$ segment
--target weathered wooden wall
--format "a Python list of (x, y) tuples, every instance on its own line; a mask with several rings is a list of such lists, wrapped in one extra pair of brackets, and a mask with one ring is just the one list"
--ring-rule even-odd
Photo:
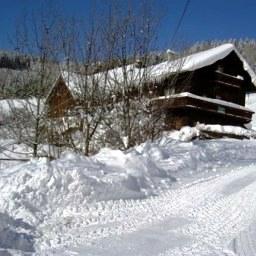
[[(225, 58), (215, 63), (192, 72), (187, 72), (171, 77), (163, 82), (162, 87), (160, 85), (159, 95), (164, 97), (164, 92), (167, 87), (175, 87), (175, 94), (185, 92), (189, 92), (200, 96), (214, 99), (218, 99), (244, 106), (245, 104), (245, 93), (253, 87), (248, 74), (243, 68), (243, 64), (236, 54), (232, 53)], [(218, 104), (215, 104), (185, 97), (185, 98), (170, 99), (168, 100), (158, 102), (158, 107), (163, 109), (166, 114), (166, 129), (179, 128), (185, 125), (193, 126), (198, 122), (212, 124), (232, 125), (243, 126), (244, 123), (248, 123), (252, 117), (252, 113), (237, 109), (226, 107), (224, 107), (226, 113), (221, 113), (218, 109)]]
[(68, 110), (75, 106), (75, 100), (63, 80), (59, 80), (53, 89), (49, 98), (48, 103), (48, 117), (53, 118), (66, 116)]
[[(245, 93), (252, 88), (252, 84), (249, 75), (244, 69), (243, 64), (235, 53), (231, 53), (225, 58), (213, 64), (191, 72), (184, 72), (171, 75), (160, 82), (148, 82), (144, 84), (142, 88), (132, 87), (126, 92), (130, 98), (135, 98), (143, 96), (152, 98), (166, 95), (166, 92), (170, 91), (175, 94), (185, 92), (189, 92), (204, 97), (223, 100), (229, 102), (235, 103), (244, 106), (245, 102)], [(214, 104), (186, 98), (171, 102), (169, 101), (163, 102), (157, 107), (163, 109), (166, 113), (166, 128), (179, 128), (185, 125), (193, 125), (197, 122), (216, 124), (242, 125), (250, 120), (252, 113), (247, 113), (239, 109), (225, 108), (225, 113), (221, 113), (218, 109), (218, 104)], [(64, 81), (60, 79), (54, 88), (48, 101), (48, 117), (62, 117), (66, 115), (67, 111), (76, 105), (77, 103), (71, 94)], [(116, 91), (115, 103), (123, 100), (124, 96), (120, 90)], [(111, 103), (113, 99), (110, 94), (105, 100), (105, 104)]]

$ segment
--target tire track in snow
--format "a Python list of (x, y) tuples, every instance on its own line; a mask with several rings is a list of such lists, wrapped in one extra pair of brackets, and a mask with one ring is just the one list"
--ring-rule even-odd
[[(51, 242), (47, 245), (50, 247), (58, 245), (61, 247), (63, 244), (68, 245), (90, 243), (97, 239), (136, 231), (139, 228), (141, 228), (147, 224), (158, 222), (165, 219), (168, 216), (175, 216), (179, 215), (187, 208), (193, 207), (195, 202), (199, 204), (205, 201), (205, 197), (214, 197), (215, 195), (203, 186), (197, 188), (196, 193), (190, 193), (190, 190), (195, 190), (190, 187), (185, 189), (170, 191), (161, 197), (151, 198), (144, 200), (135, 200), (119, 201), (97, 204), (93, 207), (88, 208), (84, 214), (75, 214), (71, 212), (67, 214), (67, 218), (61, 219), (59, 223), (55, 223), (56, 219), (52, 219), (52, 224), (48, 222), (47, 226), (42, 227), (44, 234), (50, 234), (51, 236), (45, 237), (42, 239)], [(83, 234), (83, 237), (78, 237), (77, 234)], [(44, 245), (44, 241), (39, 241)]]
[[(142, 200), (123, 200), (98, 203), (91, 207), (76, 212), (72, 209), (66, 210), (63, 214), (67, 217), (57, 220), (57, 216), (53, 216), (52, 220), (46, 225), (41, 226), (42, 233), (48, 235), (41, 238), (38, 244), (50, 248), (60, 248), (64, 246), (73, 246), (81, 244), (89, 245), (93, 242), (105, 238), (130, 233), (154, 224), (161, 223), (171, 217), (183, 217), (198, 221), (194, 224), (190, 225), (186, 228), (178, 231), (186, 235), (192, 236), (195, 241), (192, 245), (195, 249), (191, 249), (186, 247), (168, 252), (164, 255), (199, 255), (197, 249), (211, 250), (215, 242), (219, 242), (220, 238), (231, 229), (226, 229), (225, 225), (229, 227), (235, 223), (238, 228), (234, 229), (237, 233), (240, 227), (238, 223), (242, 223), (245, 216), (236, 208), (234, 208), (234, 214), (230, 216), (227, 206), (232, 207), (234, 206), (239, 207), (236, 203), (237, 197), (246, 199), (251, 190), (247, 191), (250, 187), (256, 188), (254, 183), (238, 193), (234, 193), (227, 197), (223, 197), (222, 190), (231, 183), (252, 173), (251, 169), (247, 170), (243, 168), (239, 169), (219, 177), (193, 184), (175, 190), (171, 190), (161, 196)], [(227, 221), (223, 222), (224, 215)], [(218, 235), (213, 235), (216, 230)], [(240, 222), (235, 220), (235, 216)], [(225, 232), (219, 232), (221, 230), (225, 230)], [(242, 204), (243, 200), (238, 201)], [(209, 224), (213, 226), (208, 228)]]
[[(181, 256), (190, 255), (234, 255), (232, 251), (228, 250), (228, 243), (242, 230), (249, 226), (256, 216), (256, 182), (254, 179), (254, 182), (235, 193), (223, 198), (216, 199), (212, 202), (212, 205), (206, 204), (205, 206), (194, 209), (189, 213), (192, 217), (196, 219), (196, 222), (181, 229), (180, 232), (194, 238), (194, 242), (190, 245), (183, 248), (178, 248), (168, 251), (162, 255), (166, 256), (183, 255)], [(248, 244), (252, 240), (247, 237)], [(252, 171), (256, 170), (252, 167)], [(254, 245), (250, 248), (255, 248)], [(247, 256), (249, 254), (243, 254)]]
[(230, 248), (237, 254), (235, 255), (244, 256), (255, 256), (256, 254), (256, 239), (255, 241), (256, 233), (256, 222), (254, 221), (249, 227), (241, 232), (240, 233), (232, 242)]

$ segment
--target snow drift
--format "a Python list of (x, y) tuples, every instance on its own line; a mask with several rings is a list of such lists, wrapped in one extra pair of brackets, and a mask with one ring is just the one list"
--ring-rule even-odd
[[(205, 141), (182, 142), (172, 139), (178, 135), (171, 134), (164, 136), (154, 143), (148, 142), (124, 152), (118, 150), (104, 149), (91, 158), (68, 152), (63, 153), (60, 158), (51, 162), (44, 158), (21, 164), (2, 170), (0, 174), (0, 207), (2, 212), (14, 220), (19, 219), (29, 227), (24, 240), (18, 240), (21, 245), (14, 249), (26, 251), (23, 247), (41, 252), (46, 248), (60, 247), (66, 244), (76, 245), (78, 241), (72, 238), (72, 230), (95, 222), (96, 214), (104, 214), (103, 209), (107, 207), (110, 215), (119, 204), (114, 203), (127, 199), (132, 200), (146, 198), (160, 194), (178, 183), (184, 182), (188, 179), (197, 179), (199, 174), (207, 177), (211, 173), (215, 173), (217, 168), (230, 166), (239, 160), (248, 161), (256, 156), (256, 142), (251, 140), (239, 141), (228, 139)], [(195, 131), (190, 128), (184, 128), (178, 136), (185, 140)], [(0, 247), (12, 249), (8, 242), (2, 237), (9, 237), (9, 233), (0, 232), (3, 243)], [(63, 235), (63, 226), (70, 231)], [(0, 215), (2, 221), (4, 215)], [(80, 218), (77, 216), (85, 216)]]

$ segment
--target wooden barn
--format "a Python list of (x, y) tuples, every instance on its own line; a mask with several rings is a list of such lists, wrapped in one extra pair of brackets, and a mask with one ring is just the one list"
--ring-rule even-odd
[[(249, 109), (245, 107), (245, 93), (255, 90), (256, 79), (256, 75), (232, 44), (225, 44), (218, 47), (191, 55), (183, 59), (182, 63), (175, 80), (173, 78), (173, 74), (176, 70), (172, 70), (173, 63), (158, 64), (167, 66), (163, 67), (155, 67), (156, 70), (163, 69), (162, 76), (166, 77), (161, 82), (162, 86), (160, 86), (161, 90), (159, 97), (154, 98), (153, 100), (157, 108), (161, 108), (166, 114), (166, 121), (167, 129), (174, 128), (179, 128), (185, 125), (194, 126), (197, 122), (209, 124), (217, 124), (242, 126), (251, 121), (253, 112)], [(170, 74), (167, 69), (171, 70)]]
[[(251, 121), (253, 111), (245, 107), (245, 93), (255, 90), (256, 80), (256, 75), (245, 60), (232, 44), (225, 44), (220, 46), (185, 57), (172, 61), (168, 61), (152, 66), (144, 68), (140, 68), (134, 65), (127, 66), (128, 74), (132, 73), (133, 77), (127, 80), (134, 84), (134, 91), (137, 92), (136, 85), (142, 86), (145, 96), (151, 98), (154, 107), (156, 111), (164, 111), (166, 118), (166, 129), (180, 128), (186, 125), (194, 126), (198, 122), (208, 124), (214, 124), (243, 126)], [(80, 78), (67, 79), (67, 75), (61, 75), (53, 86), (47, 98), (48, 110), (49, 117), (62, 117), (71, 109), (79, 104), (77, 100), (79, 94), (74, 93), (75, 84), (78, 83)], [(109, 71), (107, 76), (108, 86), (115, 84), (122, 84), (122, 68), (117, 68)], [(102, 76), (106, 82), (106, 75), (95, 74), (98, 78)], [(142, 83), (138, 83), (143, 75), (147, 74)]]

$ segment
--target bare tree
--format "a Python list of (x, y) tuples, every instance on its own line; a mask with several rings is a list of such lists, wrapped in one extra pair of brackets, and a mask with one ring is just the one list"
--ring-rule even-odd
[(147, 115), (149, 111), (148, 97), (148, 93), (150, 89), (148, 83), (149, 74), (150, 54), (153, 50), (156, 34), (157, 21), (152, 14), (151, 5), (146, 2), (137, 10), (131, 6), (125, 11), (121, 10), (117, 5), (113, 5), (110, 12), (106, 29), (104, 32), (106, 47), (111, 58), (117, 62), (118, 68), (109, 71), (107, 78), (115, 101), (113, 105), (112, 114), (116, 117), (112, 119), (118, 120), (118, 124), (108, 119), (105, 122), (108, 127), (108, 133), (117, 136), (116, 141), (122, 142), (120, 148), (128, 148), (144, 140), (146, 136), (148, 127), (145, 126)]
[[(57, 13), (41, 11), (39, 15), (33, 16), (33, 21), (25, 17), (21, 27), (17, 30), (16, 51), (30, 56), (32, 63), (24, 72), (25, 76), (18, 84), (23, 84), (24, 92), (24, 111), (16, 111), (15, 104), (11, 107), (16, 118), (12, 129), (20, 132), (19, 139), (32, 147), (34, 156), (38, 156), (38, 146), (44, 142), (58, 146), (70, 147), (87, 155), (96, 151), (102, 146), (106, 145), (125, 149), (149, 139), (153, 139), (161, 132), (163, 121), (162, 113), (156, 112), (150, 101), (151, 93), (154, 89), (155, 84), (150, 79), (151, 72), (152, 56), (151, 52), (155, 49), (154, 43), (156, 39), (158, 20), (158, 16), (153, 13), (150, 1), (144, 1), (138, 9), (132, 6), (122, 9), (116, 1), (112, 1), (107, 14), (102, 15), (98, 11), (92, 12), (92, 18), (85, 24), (73, 18), (62, 17)], [(70, 108), (64, 116), (56, 118), (48, 118), (44, 104), (45, 97), (58, 72), (65, 80), (75, 99), (75, 103)]]
[[(38, 156), (38, 148), (40, 143), (44, 142), (45, 128), (45, 122), (44, 103), (45, 97), (53, 78), (56, 60), (55, 55), (58, 46), (55, 34), (56, 29), (58, 25), (56, 15), (49, 15), (50, 12), (43, 9), (38, 12), (33, 13), (30, 18), (28, 16), (24, 15), (22, 20), (17, 27), (16, 35), (13, 41), (16, 53), (21, 55), (26, 54), (30, 59), (31, 64), (24, 69), (16, 82), (16, 88), (22, 88), (22, 101), (19, 102), (19, 108), (17, 108), (17, 104), (15, 104), (15, 100), (8, 100), (9, 107), (12, 111), (12, 122), (8, 128), (13, 131), (13, 133), (19, 134), (19, 140), (32, 148), (34, 158)], [(49, 11), (53, 14), (53, 10)]]
[(57, 118), (53, 121), (61, 123), (55, 130), (59, 138), (61, 137), (64, 142), (63, 144), (87, 155), (95, 150), (93, 143), (94, 138), (105, 114), (107, 101), (108, 101), (106, 85), (106, 71), (98, 72), (102, 70), (102, 62), (104, 47), (102, 40), (102, 26), (99, 21), (97, 23), (93, 18), (90, 25), (85, 31), (83, 25), (84, 24), (74, 19), (65, 21), (65, 33), (61, 35), (62, 47), (62, 51), (65, 61), (64, 65), (61, 65), (61, 73), (70, 90), (75, 98), (75, 106), (68, 111), (65, 118)]

